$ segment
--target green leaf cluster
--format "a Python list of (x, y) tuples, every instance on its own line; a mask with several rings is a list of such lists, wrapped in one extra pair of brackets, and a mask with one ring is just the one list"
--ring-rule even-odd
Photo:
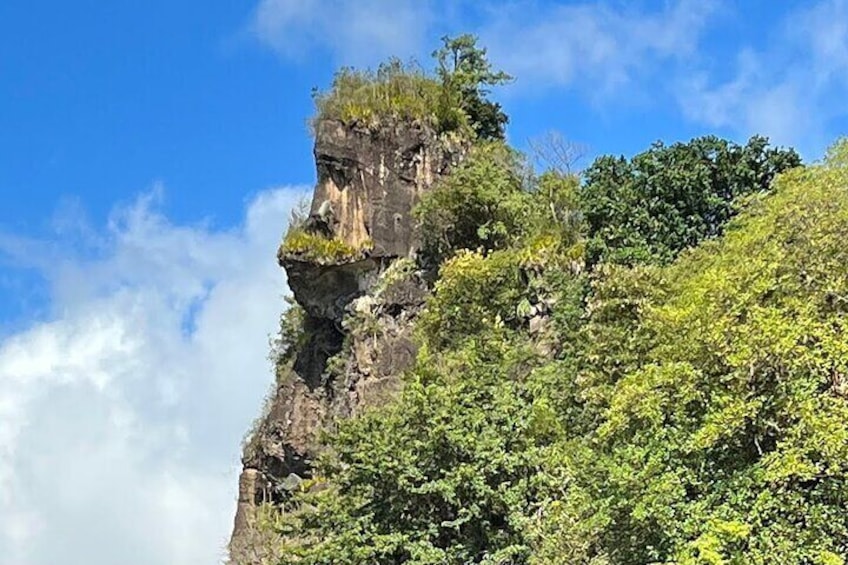
[(414, 211), (421, 239), (421, 258), (427, 263), (438, 265), (459, 249), (480, 249), (491, 250), (507, 247), (523, 235), (527, 213), (530, 207), (529, 194), (524, 190), (520, 156), (500, 141), (476, 145), (461, 166), (424, 196)]
[[(584, 229), (582, 214), (579, 210), (579, 181), (576, 176), (547, 172), (536, 176), (521, 154), (500, 141), (479, 143), (473, 147), (463, 163), (432, 190), (425, 194), (414, 210), (421, 240), (420, 259), (427, 265), (439, 265), (459, 250), (481, 250), (485, 252), (526, 245), (534, 238), (553, 237), (560, 247), (576, 246), (581, 242)], [(582, 247), (574, 251), (574, 260), (582, 260)]]
[(582, 191), (582, 206), (589, 229), (588, 255), (592, 263), (604, 261), (631, 265), (644, 262), (668, 263), (682, 250), (697, 245), (701, 240), (719, 235), (724, 224), (737, 214), (745, 196), (768, 191), (776, 174), (800, 165), (800, 159), (796, 151), (769, 147), (767, 138), (752, 137), (744, 147), (713, 136), (708, 136), (666, 147), (661, 141), (629, 160), (622, 157), (605, 156), (597, 159), (585, 172), (585, 185)]
[(355, 261), (364, 258), (373, 245), (368, 241), (357, 247), (351, 245), (340, 239), (327, 237), (322, 234), (310, 232), (300, 227), (295, 226), (288, 231), (278, 252), (278, 256), (281, 260), (286, 259), (293, 259), (323, 264), (337, 264)]
[(498, 103), (488, 100), (488, 87), (504, 84), (511, 81), (513, 77), (502, 71), (494, 71), (487, 57), (487, 49), (477, 47), (475, 36), (465, 34), (454, 38), (443, 36), (443, 47), (432, 54), (438, 63), (437, 73), (444, 88), (443, 92), (453, 103), (448, 106), (461, 108), (477, 138), (485, 140), (503, 139), (508, 118)]

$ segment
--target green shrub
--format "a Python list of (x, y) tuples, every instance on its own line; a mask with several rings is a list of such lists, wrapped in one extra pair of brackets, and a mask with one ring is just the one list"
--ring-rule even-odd
[(501, 142), (493, 142), (475, 146), (462, 165), (445, 178), (432, 190), (424, 195), (414, 211), (422, 241), (420, 255), (424, 262), (436, 266), (459, 249), (500, 249), (519, 241), (529, 227), (527, 221), (532, 207), (530, 194), (524, 190), (524, 169), (519, 155)]
[(479, 252), (465, 251), (459, 253), (444, 264), (425, 312), (421, 315), (418, 329), (425, 342), (436, 351), (457, 345), (466, 339), (473, 339), (482, 333), (508, 327), (515, 328), (519, 320), (519, 309), (522, 303), (528, 301), (529, 288), (517, 253), (509, 251), (499, 251), (486, 256)]
[(305, 337), (304, 325), (306, 314), (303, 308), (288, 295), (285, 299), (287, 306), (280, 315), (278, 333), (270, 339), (270, 344), (269, 360), (276, 366), (289, 360), (302, 347)]
[(356, 261), (364, 258), (371, 249), (372, 245), (368, 240), (359, 247), (354, 247), (337, 238), (329, 238), (322, 235), (308, 232), (298, 227), (293, 227), (287, 234), (277, 254), (280, 259), (293, 259), (324, 264), (337, 264)]

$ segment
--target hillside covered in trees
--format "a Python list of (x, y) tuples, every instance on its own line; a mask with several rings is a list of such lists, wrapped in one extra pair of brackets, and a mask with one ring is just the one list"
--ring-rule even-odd
[[(542, 171), (505, 142), (506, 115), (487, 93), (511, 78), (493, 69), (471, 36), (445, 40), (433, 73), (394, 60), (372, 72), (342, 69), (329, 91), (316, 93), (315, 131), (319, 184), (310, 212), (294, 223), (279, 252), (296, 300), (283, 315), (273, 354), (278, 380), (267, 410), (245, 443), (245, 464), (262, 483), (231, 548), (233, 564), (577, 564), (594, 565), (845, 564), (848, 544), (848, 142), (838, 140), (820, 161), (803, 166), (798, 154), (755, 136), (743, 145), (711, 136), (670, 144), (657, 143), (634, 157), (600, 156), (579, 174), (556, 164)], [(408, 200), (389, 205), (370, 196), (355, 201), (352, 190), (368, 195), (410, 189)], [(408, 233), (410, 244), (397, 250), (383, 227)], [(318, 294), (345, 286), (328, 302)], [(397, 362), (401, 336), (408, 356)], [(414, 131), (416, 143), (396, 145)]]

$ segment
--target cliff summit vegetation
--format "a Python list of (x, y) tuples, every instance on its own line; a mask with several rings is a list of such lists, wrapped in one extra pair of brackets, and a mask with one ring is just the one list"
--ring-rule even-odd
[(329, 93), (317, 95), (318, 117), (365, 122), (379, 114), (402, 120), (427, 119), (445, 128), (469, 127), (475, 142), (464, 161), (421, 199), (415, 212), (421, 243), (416, 266), (435, 273), (424, 311), (415, 322), (417, 355), (395, 399), (338, 422), (308, 480), (284, 499), (270, 524), (278, 563), (309, 565), (436, 564), (733, 565), (752, 564), (845, 565), (848, 554), (848, 188), (848, 140), (837, 140), (821, 162), (805, 166), (796, 152), (755, 136), (743, 145), (711, 136), (668, 145), (658, 142), (634, 157), (600, 156), (581, 174), (558, 170), (537, 171), (502, 139), (507, 119), (485, 90), (510, 78), (492, 70), (471, 36), (462, 36), (436, 52), (439, 69), (434, 77), (392, 60), (375, 74), (341, 70)]
[(488, 88), (509, 82), (512, 78), (504, 72), (492, 70), (484, 48), (477, 47), (476, 38), (470, 35), (463, 35), (455, 38), (443, 37), (443, 46), (432, 54), (438, 65), (435, 72), (426, 71), (414, 61), (407, 62), (394, 58), (380, 65), (376, 70), (359, 70), (348, 67), (338, 70), (328, 91), (312, 91), (317, 111), (314, 120), (336, 119), (346, 123), (369, 127), (388, 120), (418, 120), (445, 132), (453, 131), (472, 135), (479, 139), (502, 139), (508, 119), (498, 103), (488, 100)]

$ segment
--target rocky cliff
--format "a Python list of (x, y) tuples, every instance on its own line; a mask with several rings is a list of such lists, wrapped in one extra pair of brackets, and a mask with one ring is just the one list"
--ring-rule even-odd
[[(297, 308), (302, 312), (299, 336), (291, 351), (278, 359), (276, 388), (245, 447), (231, 550), (233, 563), (259, 563), (261, 558), (245, 550), (256, 545), (251, 526), (261, 502), (283, 502), (291, 489), (310, 477), (311, 461), (321, 450), (319, 435), (340, 418), (350, 417), (363, 408), (386, 401), (399, 387), (401, 374), (416, 356), (412, 333), (413, 323), (427, 296), (426, 284), (414, 261), (417, 239), (411, 212), (421, 195), (463, 158), (467, 145), (418, 123), (392, 122), (381, 127), (361, 128), (330, 119), (316, 123), (314, 153), (318, 177), (308, 218), (299, 226), (292, 226), (278, 254), (279, 265), (285, 269)], [(315, 248), (332, 249), (334, 253), (317, 253)]]

